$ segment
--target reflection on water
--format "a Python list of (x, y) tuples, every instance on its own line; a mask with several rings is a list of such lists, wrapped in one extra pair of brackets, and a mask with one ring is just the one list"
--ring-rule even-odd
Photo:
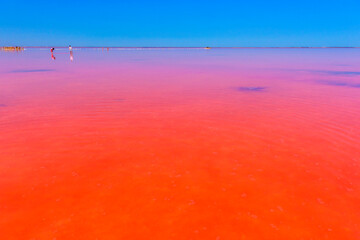
[(51, 53), (51, 57), (53, 60), (57, 60), (56, 59), (54, 55), (52, 51)]
[(312, 71), (314, 72), (321, 73), (325, 74), (338, 76), (339, 75), (360, 75), (360, 72), (354, 71)]
[(237, 90), (240, 91), (246, 91), (244, 92), (248, 91), (251, 92), (256, 91), (254, 92), (262, 91), (266, 89), (265, 87), (238, 87)]
[(319, 80), (321, 81), (317, 81), (321, 84), (323, 84), (333, 86), (351, 87), (356, 88), (360, 88), (360, 81), (357, 82), (359, 83), (351, 83), (344, 81), (333, 81), (323, 80)]
[[(0, 53), (0, 208), (1, 212), (0, 225), (2, 239), (149, 239), (213, 239), (357, 239), (359, 235), (360, 166), (360, 110), (358, 49), (149, 49), (83, 49), (54, 48), (49, 59), (49, 49), (28, 49), (21, 54)], [(76, 50), (76, 61), (70, 62), (73, 58)]]
[(12, 73), (28, 73), (43, 72), (47, 72), (54, 71), (54, 69), (18, 69), (10, 71)]

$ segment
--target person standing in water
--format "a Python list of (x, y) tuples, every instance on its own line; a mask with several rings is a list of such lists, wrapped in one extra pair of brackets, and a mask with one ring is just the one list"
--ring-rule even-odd
[(56, 48), (51, 48), (51, 57), (54, 61), (56, 59), (53, 53), (55, 49)]
[(69, 50), (72, 51), (72, 47), (73, 46), (69, 45)]

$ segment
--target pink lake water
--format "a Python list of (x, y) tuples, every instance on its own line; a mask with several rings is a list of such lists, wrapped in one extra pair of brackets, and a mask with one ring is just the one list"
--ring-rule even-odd
[(0, 239), (175, 239), (237, 240), (242, 239), (349, 239), (354, 240), (360, 237), (360, 49), (140, 49), (75, 49), (71, 55), (67, 49), (55, 49), (53, 59), (49, 49), (28, 49), (22, 52), (0, 52)]

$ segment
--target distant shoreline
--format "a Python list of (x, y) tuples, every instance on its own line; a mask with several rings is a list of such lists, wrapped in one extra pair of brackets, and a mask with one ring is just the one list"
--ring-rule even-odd
[[(73, 46), (73, 48), (89, 48), (108, 49), (106, 48), (113, 49), (314, 49), (335, 48), (360, 48), (360, 47), (336, 47), (338, 46), (330, 47), (125, 47), (111, 46), (107, 47), (107, 46), (102, 47), (96, 46)], [(68, 48), (68, 46), (16, 46), (17, 47), (24, 48)], [(0, 48), (14, 48), (16, 47), (15, 46), (1, 46)]]

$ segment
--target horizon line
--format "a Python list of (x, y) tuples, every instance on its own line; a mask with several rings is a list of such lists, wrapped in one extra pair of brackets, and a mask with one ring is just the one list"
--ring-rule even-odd
[[(141, 48), (148, 49), (195, 49), (246, 49), (255, 49), (260, 48), (258, 49), (277, 48), (285, 48), (283, 49), (290, 48), (313, 48), (317, 49), (328, 48), (360, 48), (360, 46), (353, 46), (349, 47), (343, 46), (325, 46), (321, 47), (313, 46), (291, 47), (219, 47), (203, 46), (181, 47), (165, 46), (161, 47), (143, 46), (133, 46), (129, 47), (115, 46), (72, 46), (72, 48), (114, 48), (133, 49), (137, 48), (137, 49)], [(69, 46), (1, 46), (0, 48), (16, 47), (27, 48), (69, 48)]]

